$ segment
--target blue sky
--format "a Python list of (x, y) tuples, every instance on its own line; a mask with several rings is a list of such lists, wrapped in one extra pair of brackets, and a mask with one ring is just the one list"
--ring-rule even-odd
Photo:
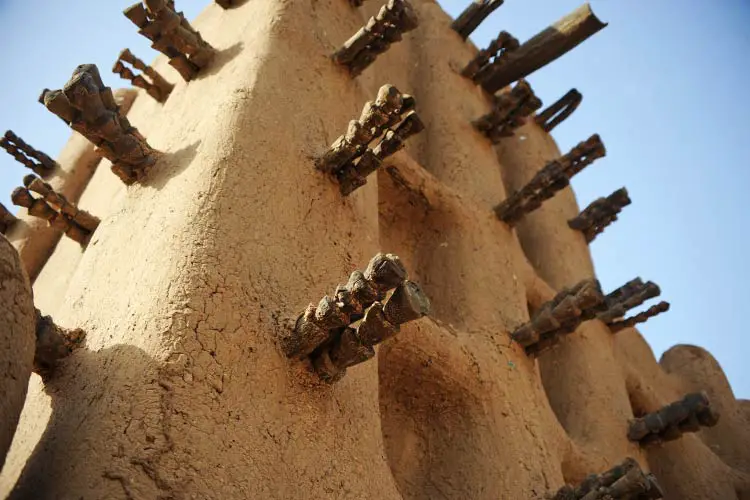
[[(750, 398), (750, 370), (747, 366), (750, 345), (740, 313), (750, 302), (748, 286), (750, 245), (746, 186), (750, 183), (750, 94), (745, 90), (750, 77), (750, 5), (744, 0), (698, 1), (592, 0), (593, 11), (610, 25), (567, 55), (529, 77), (536, 94), (548, 105), (574, 86), (585, 96), (579, 109), (553, 133), (563, 151), (595, 132), (600, 133), (609, 154), (574, 178), (573, 185), (582, 206), (625, 185), (634, 203), (591, 246), (603, 288), (610, 290), (636, 276), (658, 283), (673, 309), (640, 328), (658, 356), (675, 343), (691, 343), (707, 348), (719, 359), (738, 397)], [(73, 0), (0, 0), (0, 68), (0, 129), (11, 128), (27, 142), (55, 157), (71, 133), (64, 124), (36, 102), (42, 88), (60, 88), (77, 64), (97, 63), (107, 84), (115, 88), (126, 84), (108, 71), (120, 49), (127, 47), (147, 62), (157, 55), (120, 11), (129, 5), (129, 1)], [(580, 5), (581, 0), (507, 0), (471, 37), (481, 47), (502, 30), (508, 30), (522, 42)], [(0, 157), (0, 201), (10, 208), (9, 193), (27, 172), (4, 153)], [(177, 0), (178, 7), (193, 19), (209, 0)], [(440, 5), (456, 16), (470, 0), (444, 0)]]

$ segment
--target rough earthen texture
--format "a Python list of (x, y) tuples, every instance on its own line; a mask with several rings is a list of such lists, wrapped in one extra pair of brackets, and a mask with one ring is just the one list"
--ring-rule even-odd
[[(222, 498), (539, 499), (634, 457), (644, 472), (654, 472), (668, 499), (733, 499), (746, 490), (750, 443), (748, 403), (737, 403), (716, 361), (698, 348), (682, 346), (666, 353), (660, 365), (636, 330), (627, 327), (614, 336), (601, 320), (586, 321), (535, 362), (509, 335), (563, 288), (595, 276), (585, 237), (566, 223), (580, 212), (571, 189), (565, 188), (519, 222), (515, 230), (498, 220), (491, 209), (561, 154), (552, 139), (532, 119), (494, 146), (471, 123), (492, 110), (493, 100), (460, 72), (478, 52), (450, 28), (451, 20), (432, 0), (412, 1), (419, 27), (384, 53), (355, 80), (329, 58), (382, 4), (373, 0), (355, 10), (344, 0), (252, 0), (227, 11), (212, 3), (193, 25), (217, 49), (214, 59), (191, 83), (178, 82), (164, 106), (151, 99), (137, 99), (128, 117), (163, 155), (140, 184), (126, 187), (106, 168), (99, 168), (77, 205), (102, 219), (85, 252), (72, 241), (62, 240), (35, 282), (36, 306), (62, 323), (87, 331), (87, 348), (74, 351), (43, 390), (35, 377), (0, 484), (14, 498)], [(377, 346), (375, 359), (350, 368), (346, 377), (331, 386), (320, 381), (308, 360), (288, 359), (278, 342), (289, 320), (378, 252), (397, 254), (431, 301), (431, 316), (403, 325), (399, 334)], [(425, 127), (347, 198), (314, 164), (385, 82), (415, 97)], [(723, 415), (716, 426), (662, 445), (644, 448), (627, 440), (627, 421), (704, 389)], [(152, 65), (171, 82), (179, 78), (162, 56)]]
[(36, 319), (31, 290), (29, 282), (16, 251), (4, 236), (0, 236), (0, 395), (0, 448), (0, 468), (2, 468), (15, 431), (27, 391), (28, 382), (31, 372), (35, 349), (35, 329)]
[[(75, 203), (80, 199), (85, 189), (101, 161), (101, 156), (95, 152), (95, 146), (80, 134), (74, 133), (70, 138), (58, 158), (56, 170), (46, 179), (55, 190), (65, 196), (70, 202)], [(62, 236), (59, 230), (49, 227), (48, 223), (28, 214), (26, 209), (21, 209), (18, 214), (19, 221), (5, 234), (18, 251), (27, 274), (33, 283), (56, 247)], [(136, 91), (120, 89), (113, 93), (122, 114), (127, 114), (132, 105), (136, 95)]]

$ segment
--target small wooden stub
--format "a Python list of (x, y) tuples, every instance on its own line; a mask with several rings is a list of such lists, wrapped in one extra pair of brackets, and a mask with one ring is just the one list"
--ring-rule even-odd
[(43, 178), (49, 177), (55, 170), (58, 166), (57, 162), (44, 153), (35, 149), (29, 145), (19, 137), (12, 131), (8, 130), (0, 140), (0, 146), (17, 161)]
[(97, 67), (91, 63), (77, 67), (71, 78), (60, 91), (45, 89), (39, 99), (46, 107), (96, 146), (98, 153), (112, 162), (112, 171), (116, 174), (127, 184), (131, 184), (144, 178), (150, 168), (156, 161), (158, 153), (148, 145), (145, 139), (120, 112), (110, 88), (104, 85)]
[(131, 6), (124, 10), (124, 15), (139, 28), (139, 33), (150, 40), (153, 48), (169, 57), (169, 64), (177, 70), (185, 81), (189, 81), (195, 78), (201, 70), (208, 66), (215, 53), (215, 49), (203, 39), (199, 32), (192, 27), (185, 17), (182, 12), (176, 12), (174, 1), (164, 0), (145, 0)]
[(543, 304), (534, 314), (529, 322), (519, 327), (511, 334), (511, 338), (523, 347), (527, 355), (535, 357), (557, 344), (561, 336), (571, 333), (583, 322), (594, 318), (599, 313), (606, 310), (606, 300), (598, 281), (594, 279), (581, 281), (571, 288), (566, 288), (562, 290), (551, 300)]
[(80, 347), (85, 339), (85, 333), (80, 329), (67, 329), (56, 325), (50, 316), (44, 316), (37, 308), (36, 313), (36, 345), (33, 366), (33, 371), (46, 380), (52, 377), (59, 362), (63, 358), (71, 354), (74, 349)]
[(580, 484), (574, 487), (569, 485), (564, 486), (553, 496), (551, 500), (657, 500), (663, 498), (663, 492), (654, 475), (643, 471), (637, 462), (632, 458), (628, 457), (621, 463), (609, 470), (599, 474), (591, 474)]
[(513, 89), (502, 93), (495, 97), (492, 111), (473, 122), (474, 127), (485, 135), (494, 144), (499, 143), (503, 138), (513, 136), (515, 130), (523, 124), (528, 116), (541, 107), (542, 103), (536, 96), (528, 83), (524, 80), (520, 80)]
[(521, 189), (513, 193), (504, 201), (493, 209), (499, 219), (510, 225), (514, 225), (527, 214), (540, 207), (544, 201), (552, 197), (556, 193), (569, 185), (569, 181), (578, 173), (597, 159), (605, 156), (606, 151), (599, 135), (595, 134), (585, 141), (578, 144), (565, 155), (549, 163), (544, 167)]
[[(414, 110), (415, 102), (411, 96), (402, 94), (393, 86), (388, 84), (381, 87), (375, 100), (366, 103), (358, 120), (352, 120), (345, 134), (336, 139), (326, 152), (315, 160), (316, 168), (333, 176), (338, 181), (341, 193), (346, 197), (360, 187), (366, 184), (366, 178), (380, 167), (384, 159), (401, 149), (408, 138), (424, 129), (424, 126)], [(371, 147), (371, 143), (379, 139), (378, 143)]]
[(629, 440), (643, 445), (647, 445), (676, 440), (686, 433), (699, 431), (701, 427), (711, 427), (717, 424), (719, 419), (719, 413), (712, 407), (706, 392), (687, 394), (682, 400), (674, 402), (655, 412), (630, 420), (627, 435)]
[[(168, 82), (154, 69), (133, 55), (129, 49), (125, 49), (119, 54), (118, 59), (113, 67), (112, 72), (129, 81), (135, 86), (144, 89), (148, 95), (161, 103), (165, 102), (172, 90), (174, 86)], [(137, 74), (126, 65), (129, 64), (134, 68), (143, 72), (143, 74)]]
[(575, 89), (572, 89), (558, 100), (536, 116), (536, 123), (548, 133), (570, 116), (578, 107), (582, 101), (583, 95)]
[(100, 223), (99, 219), (85, 211), (79, 209), (62, 195), (54, 191), (50, 185), (32, 173), (23, 178), (25, 187), (17, 187), (10, 196), (14, 204), (27, 208), (30, 215), (47, 220), (50, 226), (58, 229), (75, 241), (85, 246)]
[(591, 203), (576, 217), (568, 221), (569, 228), (582, 232), (588, 244), (592, 242), (605, 228), (617, 220), (617, 215), (621, 212), (623, 208), (631, 203), (627, 190), (623, 187), (606, 197), (601, 197)]
[[(341, 379), (348, 368), (372, 358), (375, 354), (373, 346), (397, 334), (401, 324), (421, 318), (429, 312), (430, 305), (429, 301), (417, 284), (408, 280), (406, 271), (396, 255), (381, 253), (372, 258), (364, 272), (354, 271), (346, 284), (338, 286), (332, 296), (326, 296), (316, 305), (311, 303), (297, 319), (291, 333), (280, 341), (288, 357), (309, 358), (315, 370), (324, 381), (331, 383)], [(392, 289), (392, 295), (386, 295)]]
[(343, 45), (332, 57), (335, 62), (346, 67), (353, 78), (358, 75), (374, 62), (378, 55), (383, 54), (392, 44), (401, 40), (403, 34), (414, 29), (418, 26), (418, 21), (410, 4), (405, 0), (389, 0), (382, 7), (376, 16), (370, 18), (366, 24), (349, 39)]
[(468, 38), (475, 29), (495, 10), (503, 4), (504, 0), (473, 0), (451, 25), (451, 28), (457, 32), (464, 40)]

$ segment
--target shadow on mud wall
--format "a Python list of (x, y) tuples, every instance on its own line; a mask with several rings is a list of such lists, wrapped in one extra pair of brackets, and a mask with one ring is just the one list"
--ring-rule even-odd
[[(199, 73), (196, 79), (198, 80), (211, 77), (219, 73), (223, 68), (227, 64), (235, 58), (242, 52), (244, 45), (242, 42), (238, 42), (224, 49), (217, 51), (213, 59), (207, 68)], [(240, 6), (237, 5), (235, 8)]]
[(156, 361), (139, 348), (127, 345), (118, 345), (97, 352), (79, 349), (61, 364), (53, 379), (44, 387), (51, 400), (52, 412), (47, 428), (29, 458), (9, 499), (58, 499), (74, 493), (75, 498), (157, 498), (160, 486), (152, 465), (171, 445), (163, 426), (169, 391), (160, 384)]
[(152, 169), (148, 176), (141, 184), (160, 190), (165, 186), (170, 179), (178, 175), (190, 167), (198, 152), (201, 142), (197, 141), (174, 152), (164, 152)]
[[(424, 321), (406, 328), (395, 338), (383, 345), (378, 354), (380, 389), (380, 409), (383, 435), (388, 461), (400, 492), (405, 499), (460, 498), (485, 498), (493, 491), (492, 483), (502, 480), (488, 459), (491, 455), (486, 448), (486, 433), (490, 427), (480, 403), (467, 383), (454, 375), (455, 356), (446, 356), (428, 345), (424, 338), (437, 337), (435, 323)], [(461, 359), (459, 363), (463, 364), (469, 361)]]

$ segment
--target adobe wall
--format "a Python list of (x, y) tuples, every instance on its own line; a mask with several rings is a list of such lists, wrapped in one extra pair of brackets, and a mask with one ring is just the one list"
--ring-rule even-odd
[[(0, 480), (0, 492), (7, 494), (20, 476), (13, 498), (537, 498), (631, 456), (656, 472), (670, 498), (735, 498), (747, 469), (747, 409), (737, 404), (712, 357), (700, 353), (695, 371), (679, 361), (693, 348), (677, 348), (658, 363), (635, 329), (612, 335), (603, 324), (592, 320), (535, 363), (508, 336), (560, 288), (594, 274), (589, 252), (581, 236), (564, 223), (578, 211), (572, 191), (560, 193), (513, 230), (496, 219), (491, 208), (559, 153), (552, 139), (532, 124), (495, 149), (469, 122), (491, 108), (486, 96), (457, 73), (475, 50), (449, 29), (450, 18), (432, 1), (413, 0), (421, 24), (354, 81), (327, 57), (379, 7), (374, 0), (358, 11), (343, 0), (252, 0), (230, 11), (211, 4), (193, 24), (219, 52), (210, 70), (186, 85), (161, 57), (154, 66), (177, 86), (163, 107), (140, 93), (128, 116), (163, 156), (144, 183), (125, 188), (103, 160), (81, 198), (80, 206), (103, 220), (85, 251), (64, 237), (34, 284), (36, 305), (62, 325), (85, 329), (87, 344), (65, 361), (57, 377), (44, 387), (33, 379), (17, 435)], [(431, 316), (405, 326), (397, 337), (379, 347), (377, 358), (354, 368), (337, 384), (322, 384), (305, 363), (286, 359), (276, 342), (287, 322), (359, 269), (378, 251), (397, 253), (433, 302)], [(385, 82), (413, 95), (426, 128), (351, 197), (342, 198), (335, 183), (315, 170), (311, 159), (325, 150)], [(652, 411), (702, 384), (731, 416), (714, 428), (646, 453), (626, 440), (627, 421), (635, 411)]]

